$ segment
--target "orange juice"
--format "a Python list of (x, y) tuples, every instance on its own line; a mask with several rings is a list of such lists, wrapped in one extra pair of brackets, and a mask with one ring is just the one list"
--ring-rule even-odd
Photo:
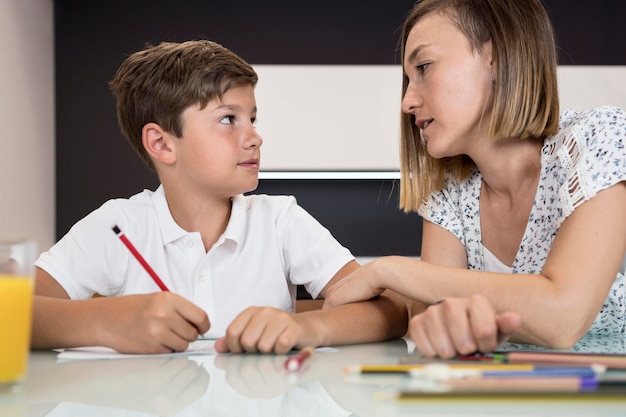
[(32, 313), (33, 285), (31, 278), (27, 276), (8, 275), (0, 273), (0, 385), (19, 381), (23, 378), (26, 372), (28, 355), (30, 348), (31, 318)]

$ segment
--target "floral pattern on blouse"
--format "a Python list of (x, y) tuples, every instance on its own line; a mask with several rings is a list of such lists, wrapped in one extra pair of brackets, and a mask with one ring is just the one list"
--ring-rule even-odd
[[(569, 110), (561, 114), (559, 134), (546, 138), (542, 150), (541, 173), (535, 198), (526, 229), (512, 267), (512, 273), (540, 274), (555, 236), (564, 220), (578, 207), (601, 191), (626, 179), (626, 116), (623, 110), (613, 107), (603, 106), (580, 112)], [(479, 202), (482, 177), (477, 169), (469, 177), (461, 181), (449, 176), (445, 177), (443, 189), (433, 193), (427, 202), (419, 208), (419, 214), (425, 219), (439, 225), (454, 234), (466, 248), (469, 269), (485, 270), (484, 253), (481, 236)], [(602, 309), (588, 332), (597, 334), (626, 333), (626, 281), (623, 264), (622, 269), (617, 275)]]

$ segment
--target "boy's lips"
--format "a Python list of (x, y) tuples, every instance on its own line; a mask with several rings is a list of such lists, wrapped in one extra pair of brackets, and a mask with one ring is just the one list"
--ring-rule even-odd
[(258, 170), (259, 164), (259, 159), (256, 159), (252, 158), (254, 159), (249, 159), (238, 164), (241, 166), (249, 168), (257, 168)]

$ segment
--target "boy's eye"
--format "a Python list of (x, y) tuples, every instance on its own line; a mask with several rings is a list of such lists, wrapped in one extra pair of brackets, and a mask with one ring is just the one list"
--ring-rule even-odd
[(219, 120), (220, 123), (225, 124), (229, 124), (229, 125), (234, 123), (234, 121), (235, 117), (230, 115), (229, 116), (225, 116)]

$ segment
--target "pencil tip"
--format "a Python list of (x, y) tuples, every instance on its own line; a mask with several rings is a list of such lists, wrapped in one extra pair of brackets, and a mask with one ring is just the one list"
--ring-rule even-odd
[(360, 373), (360, 366), (358, 365), (352, 365), (344, 367), (344, 372), (349, 373)]
[(591, 367), (593, 371), (597, 374), (603, 374), (605, 371), (606, 373), (607, 368), (605, 365), (597, 364), (593, 363), (595, 364), (591, 364)]
[(121, 231), (117, 225), (114, 225), (112, 228), (112, 229), (116, 234), (120, 234), (121, 232)]

